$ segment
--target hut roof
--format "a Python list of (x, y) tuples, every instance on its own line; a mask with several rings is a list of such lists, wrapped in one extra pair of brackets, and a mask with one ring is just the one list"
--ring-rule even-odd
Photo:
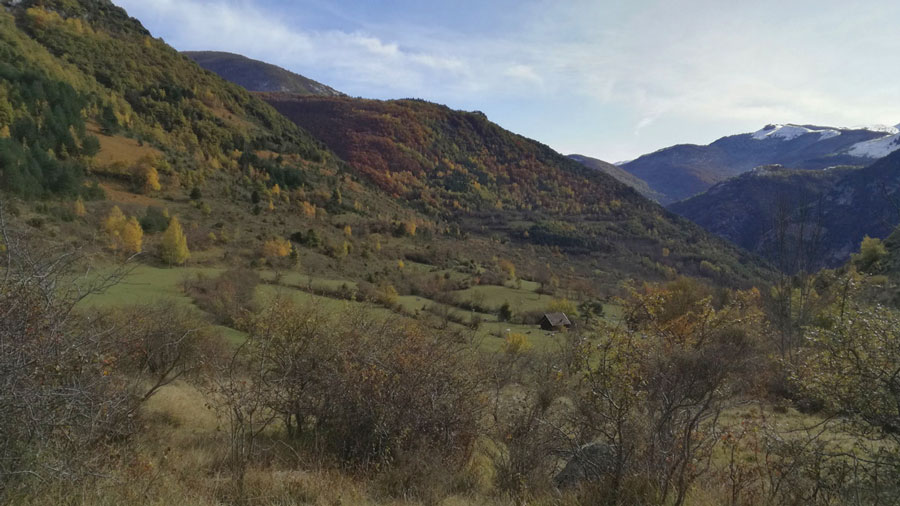
[(544, 314), (544, 317), (550, 325), (555, 327), (560, 326), (571, 326), (571, 322), (565, 314), (561, 312), (555, 312), (553, 313), (548, 313)]

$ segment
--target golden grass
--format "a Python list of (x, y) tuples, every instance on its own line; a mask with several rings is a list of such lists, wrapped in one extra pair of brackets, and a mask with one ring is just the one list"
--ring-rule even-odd
[(106, 200), (113, 203), (145, 207), (154, 206), (163, 207), (159, 200), (143, 195), (133, 193), (122, 189), (121, 185), (115, 184), (108, 182), (103, 182), (98, 185), (104, 192), (106, 196)]
[(162, 153), (158, 150), (146, 144), (142, 146), (136, 140), (121, 136), (110, 136), (102, 134), (98, 127), (90, 127), (88, 130), (100, 140), (100, 150), (95, 159), (99, 166), (107, 166), (118, 162), (122, 162), (128, 165), (132, 165), (145, 156), (157, 156), (162, 157)]

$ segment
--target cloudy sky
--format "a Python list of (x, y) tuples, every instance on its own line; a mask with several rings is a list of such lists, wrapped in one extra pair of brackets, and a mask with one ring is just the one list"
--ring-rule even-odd
[(841, 126), (900, 123), (900, 64), (900, 39), (896, 32), (900, 16), (900, 2), (812, 0), (760, 0), (739, 2), (718, 0), (468, 0), (439, 1), (403, 0), (112, 0), (140, 20), (154, 34), (180, 50), (218, 50), (234, 52), (282, 66), (354, 96), (382, 99), (416, 97), (467, 110), (480, 110), (506, 128), (546, 143), (564, 153), (581, 153), (615, 162), (678, 143), (707, 143), (723, 135), (754, 131), (769, 123), (793, 122)]

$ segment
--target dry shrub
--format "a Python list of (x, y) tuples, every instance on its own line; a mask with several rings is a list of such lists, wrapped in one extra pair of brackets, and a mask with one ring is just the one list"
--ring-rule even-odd
[(254, 309), (254, 296), (255, 290), (260, 281), (258, 273), (249, 269), (231, 269), (212, 279), (199, 273), (195, 279), (186, 281), (184, 289), (196, 302), (200, 308), (214, 315), (221, 324), (229, 326), (236, 326), (245, 313)]
[(252, 381), (261, 385), (253, 390), (265, 396), (266, 405), (282, 418), (294, 445), (314, 441), (318, 450), (345, 466), (382, 469), (383, 487), (392, 492), (400, 486), (425, 493), (427, 468), (436, 472), (429, 480), (436, 480), (438, 475), (450, 475), (467, 461), (478, 432), (478, 423), (483, 406), (479, 377), (473, 364), (473, 349), (417, 323), (399, 318), (379, 319), (363, 312), (344, 314), (339, 318), (325, 315), (314, 306), (301, 307), (289, 300), (277, 299), (267, 303), (265, 309), (246, 323), (250, 335), (248, 343), (241, 352)]
[(204, 324), (196, 322), (187, 311), (164, 305), (129, 309), (85, 315), (77, 311), (78, 303), (87, 295), (106, 288), (122, 276), (116, 275), (96, 281), (76, 276), (80, 256), (71, 252), (56, 252), (50, 247), (28, 249), (28, 242), (0, 227), (5, 251), (6, 274), (0, 281), (0, 500), (13, 485), (28, 488), (29, 483), (40, 487), (92, 478), (124, 457), (122, 443), (135, 433), (139, 425), (138, 408), (160, 388), (199, 366), (208, 347)]

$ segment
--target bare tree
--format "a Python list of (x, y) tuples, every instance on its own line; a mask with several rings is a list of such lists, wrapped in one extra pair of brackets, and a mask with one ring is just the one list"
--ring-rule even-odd
[(802, 339), (803, 328), (810, 320), (817, 308), (814, 296), (815, 271), (821, 266), (821, 249), (824, 230), (823, 223), (824, 219), (822, 201), (796, 203), (789, 195), (780, 195), (775, 201), (775, 210), (771, 233), (772, 257), (778, 269), (778, 275), (771, 299), (771, 313), (777, 337), (776, 346), (783, 357), (790, 359), (797, 345)]
[(86, 312), (79, 304), (88, 296), (106, 289), (126, 275), (128, 268), (96, 273), (83, 251), (69, 246), (49, 243), (25, 232), (15, 230), (0, 209), (0, 237), (3, 254), (2, 277), (0, 281), (0, 498), (9, 485), (26, 478), (40, 482), (75, 480), (96, 475), (109, 463), (97, 451), (130, 436), (136, 430), (139, 406), (156, 391), (190, 369), (199, 361), (194, 348), (198, 336), (190, 321), (168, 311), (142, 310), (126, 314)]

